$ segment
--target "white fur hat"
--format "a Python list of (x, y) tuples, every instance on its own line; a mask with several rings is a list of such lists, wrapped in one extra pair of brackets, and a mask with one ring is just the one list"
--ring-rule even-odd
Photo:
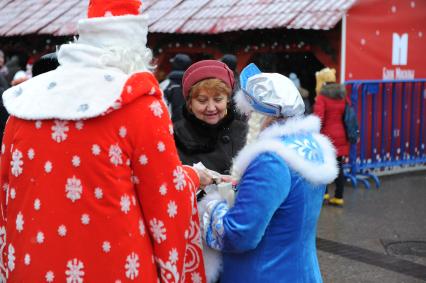
[(145, 46), (147, 41), (148, 25), (148, 17), (145, 15), (140, 15), (142, 8), (142, 0), (90, 0), (87, 19), (83, 19), (78, 22), (78, 32), (79, 36), (78, 43), (85, 44), (100, 48), (107, 48), (124, 46), (129, 45), (140, 45)]

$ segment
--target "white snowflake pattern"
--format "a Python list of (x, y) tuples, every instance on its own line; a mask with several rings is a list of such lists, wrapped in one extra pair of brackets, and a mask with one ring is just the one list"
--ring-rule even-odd
[(92, 154), (96, 156), (100, 154), (101, 150), (99, 145), (95, 144), (93, 146), (92, 144), (91, 152), (92, 150)]
[(42, 121), (39, 120), (35, 122), (35, 125), (36, 129), (40, 129), (42, 126)]
[(184, 171), (182, 167), (181, 166), (177, 166), (173, 173), (174, 178), (173, 181), (175, 185), (176, 190), (180, 190), (179, 191), (183, 190), (186, 185), (186, 183)]
[(50, 173), (52, 170), (52, 163), (51, 161), (47, 161), (44, 166), (44, 169), (46, 173)]
[(75, 128), (78, 130), (82, 130), (84, 126), (84, 125), (83, 121), (79, 121), (75, 122)]
[(11, 171), (14, 176), (17, 177), (23, 172), (23, 168), (22, 167), (24, 162), (21, 159), (23, 156), (22, 152), (16, 149), (15, 149), (12, 154), (12, 161), (10, 162), (11, 166)]
[(164, 223), (160, 220), (158, 220), (155, 218), (150, 221), (150, 229), (153, 235), (155, 241), (160, 244), (162, 241), (166, 240), (166, 228), (164, 227)]
[(157, 145), (157, 148), (159, 152), (164, 152), (165, 150), (165, 145), (164, 143), (160, 141)]
[(16, 190), (13, 188), (11, 188), (10, 191), (10, 197), (12, 200), (16, 198)]
[(65, 273), (67, 277), (66, 280), (67, 283), (83, 283), (83, 277), (85, 273), (83, 270), (84, 266), (83, 262), (75, 258), (74, 259), (67, 262), (67, 266), (68, 268)]
[(79, 167), (80, 165), (80, 161), (81, 163), (80, 157), (75, 155), (75, 156), (72, 157), (72, 165), (75, 167)]
[(29, 266), (31, 262), (31, 258), (29, 254), (27, 254), (29, 253), (25, 254), (24, 259), (24, 264), (28, 266), (28, 264)]
[(1, 153), (4, 154), (5, 152), (5, 148), (6, 150), (5, 144), (2, 144), (1, 149)]
[(81, 219), (82, 224), (84, 225), (88, 225), (90, 222), (90, 216), (87, 214), (82, 214)]
[(120, 100), (116, 100), (111, 107), (115, 110), (117, 110), (121, 108), (121, 102)]
[(130, 210), (130, 206), (131, 204), (130, 199), (128, 195), (124, 195), (121, 197), (120, 204), (122, 213), (123, 211), (126, 215)]
[(45, 276), (46, 281), (50, 283), (51, 282), (53, 282), (55, 277), (53, 272), (52, 271), (48, 271)]
[(192, 283), (202, 283), (202, 279), (201, 275), (197, 272), (193, 272), (191, 275), (191, 277)]
[(175, 202), (174, 201), (170, 201), (168, 204), (168, 208), (167, 211), (170, 218), (174, 218), (177, 214), (177, 206)]
[(106, 253), (110, 252), (111, 248), (111, 246), (110, 242), (106, 241), (104, 241), (102, 245), (102, 248), (105, 253)]
[(135, 184), (136, 185), (140, 183), (140, 181), (138, 177), (134, 175), (133, 176), (132, 174), (131, 179), (132, 184)]
[(302, 140), (295, 140), (291, 143), (288, 145), (292, 148), (295, 149), (298, 154), (308, 160), (318, 162), (322, 160), (321, 153), (320, 155), (319, 147), (316, 143), (315, 141), (312, 141), (308, 139), (304, 139)]
[(67, 229), (65, 225), (60, 225), (58, 228), (58, 232), (59, 236), (64, 237), (65, 237), (67, 233)]
[(167, 188), (166, 184), (162, 184), (159, 189), (160, 194), (163, 195), (163, 196), (167, 194)]
[(127, 134), (127, 129), (123, 126), (121, 126), (119, 130), (119, 136), (123, 138), (125, 138)]
[(36, 236), (36, 241), (38, 244), (42, 244), (44, 242), (45, 238), (43, 232), (38, 232)]
[(131, 94), (133, 90), (132, 87), (133, 86), (127, 86), (126, 90), (128, 94)]
[(52, 131), (51, 138), (52, 136), (52, 139), (59, 143), (65, 141), (68, 135), (67, 136), (67, 132), (69, 131), (68, 123), (67, 121), (63, 121), (55, 120), (54, 123), (55, 125), (51, 127)]
[(81, 183), (81, 181), (74, 176), (72, 178), (68, 178), (65, 190), (67, 194), (66, 193), (66, 197), (70, 199), (73, 203), (74, 202), (82, 197), (81, 196), (83, 189)]
[(103, 198), (103, 190), (101, 188), (97, 187), (94, 192), (96, 198), (99, 200)]
[(140, 265), (139, 262), (139, 257), (136, 253), (132, 252), (131, 254), (127, 256), (126, 261), (125, 267), (126, 273), (126, 277), (132, 280), (134, 280), (137, 276), (138, 278), (139, 271), (139, 269), (138, 271)]
[(146, 155), (142, 154), (139, 158), (139, 161), (141, 165), (145, 165), (148, 164), (148, 159)]
[(142, 219), (140, 219), (139, 222), (139, 231), (141, 236), (144, 236), (145, 234), (145, 227), (144, 223)]
[(109, 151), (109, 155), (111, 163), (115, 165), (116, 166), (120, 165), (118, 164), (123, 164), (123, 161), (121, 156), (122, 152), (121, 148), (117, 145), (119, 144), (114, 144), (116, 145), (111, 145)]
[(8, 265), (9, 271), (13, 271), (15, 267), (15, 250), (12, 244), (9, 244), (8, 249)]
[(34, 149), (30, 148), (27, 153), (28, 158), (31, 160), (33, 160), (35, 155), (35, 153)]
[(156, 91), (155, 87), (152, 87), (149, 93), (149, 95), (153, 95), (157, 92)]
[(169, 253), (169, 260), (172, 264), (176, 264), (179, 258), (177, 249), (175, 248), (173, 248)]
[(23, 231), (24, 227), (23, 229), (24, 223), (23, 214), (19, 211), (18, 215), (17, 213), (16, 222), (16, 229), (19, 233)]
[(161, 104), (157, 101), (155, 101), (149, 106), (154, 115), (155, 116), (161, 118), (162, 114), (163, 114), (163, 110)]
[(41, 205), (41, 201), (39, 199), (35, 199), (34, 204), (34, 209), (36, 210), (40, 210)]

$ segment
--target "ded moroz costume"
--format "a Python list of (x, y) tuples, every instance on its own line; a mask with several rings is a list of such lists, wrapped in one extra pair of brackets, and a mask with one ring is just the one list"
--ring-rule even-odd
[(148, 26), (146, 15), (140, 15), (142, 3), (138, 0), (91, 0), (87, 18), (78, 22), (79, 39), (74, 43), (62, 45), (58, 53), (59, 67), (10, 89), (3, 94), (4, 103), (11, 116), (7, 124), (1, 152), (1, 203), (0, 238), (2, 260), (0, 265), (3, 282), (17, 282), (205, 282), (195, 192), (200, 183), (197, 174), (191, 167), (181, 165), (174, 145), (172, 124), (162, 99), (158, 83), (148, 68), (151, 53), (146, 47)]

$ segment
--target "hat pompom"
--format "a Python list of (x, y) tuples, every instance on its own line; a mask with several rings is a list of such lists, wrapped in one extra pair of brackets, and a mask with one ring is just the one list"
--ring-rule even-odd
[(134, 15), (139, 15), (141, 10), (142, 2), (141, 0), (91, 0), (89, 4), (88, 13), (88, 18), (92, 18), (113, 16)]

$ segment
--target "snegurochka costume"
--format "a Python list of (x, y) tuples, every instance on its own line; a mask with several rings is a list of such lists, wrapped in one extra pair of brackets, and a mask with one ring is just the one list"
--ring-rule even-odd
[(247, 112), (252, 111), (268, 116), (284, 118), (262, 131), (258, 139), (244, 148), (237, 157), (234, 164), (234, 169), (239, 180), (233, 205), (216, 193), (206, 197), (200, 205), (205, 241), (210, 248), (221, 251), (222, 263), (215, 259), (207, 252), (205, 256), (208, 282), (214, 282), (221, 264), (223, 265), (220, 277), (220, 283), (249, 282), (322, 282), (315, 246), (316, 230), (326, 184), (334, 180), (337, 174), (335, 151), (329, 140), (320, 133), (320, 120), (315, 116), (303, 117), (304, 108), (303, 101), (293, 83), (287, 78), (279, 74), (261, 73), (252, 63), (242, 71), (241, 76), (242, 91), (237, 96), (237, 106)]

